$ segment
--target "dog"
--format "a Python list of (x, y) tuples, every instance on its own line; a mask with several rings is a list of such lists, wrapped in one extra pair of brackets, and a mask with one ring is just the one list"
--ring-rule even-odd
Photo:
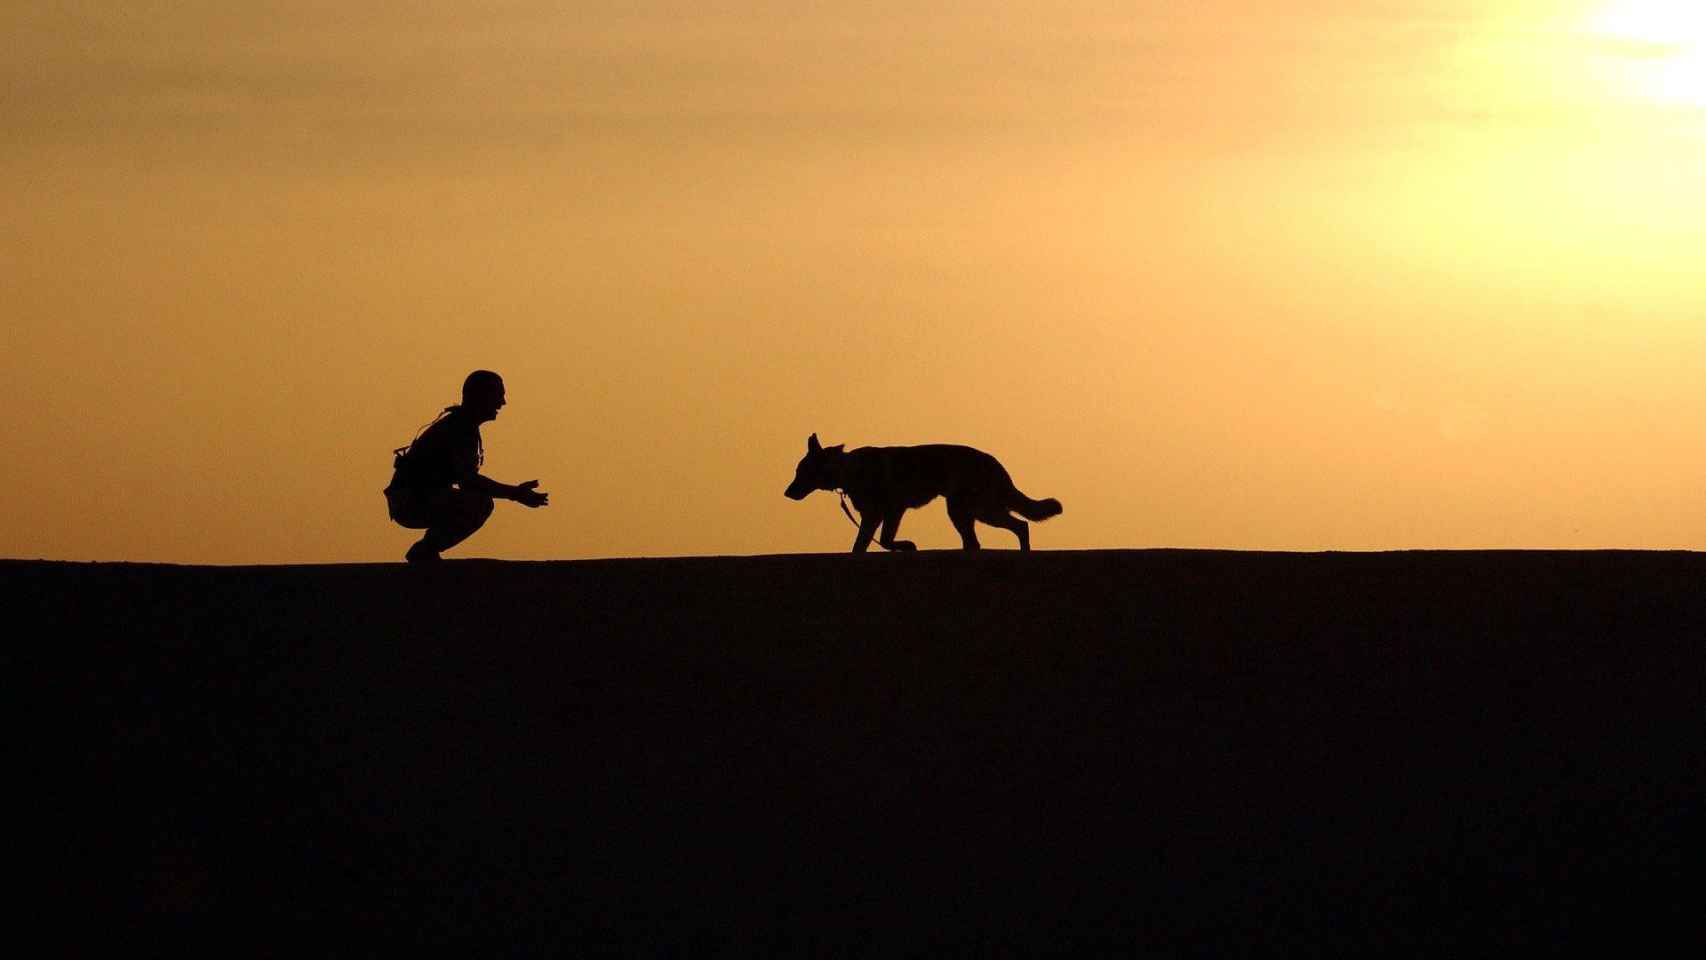
[(880, 545), (890, 551), (914, 551), (915, 543), (895, 539), (903, 512), (926, 505), (940, 495), (946, 499), (948, 513), (966, 551), (981, 549), (973, 524), (979, 522), (1014, 532), (1021, 550), (1030, 550), (1028, 521), (1041, 521), (1062, 513), (1063, 507), (1057, 499), (1033, 500), (1019, 491), (1000, 462), (985, 452), (966, 446), (942, 444), (888, 447), (861, 447), (847, 452), (841, 444), (823, 448), (815, 432), (808, 438), (806, 451), (784, 496), (798, 502), (816, 490), (840, 491), (853, 502), (861, 517), (852, 553), (864, 553), (881, 523)]

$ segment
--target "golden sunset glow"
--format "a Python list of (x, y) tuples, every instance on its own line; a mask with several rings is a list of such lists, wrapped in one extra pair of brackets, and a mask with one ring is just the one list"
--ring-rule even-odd
[(1706, 106), (1706, 7), (1674, 0), (1623, 0), (1607, 5), (1589, 20), (1589, 29), (1603, 37), (1626, 44), (1622, 52), (1634, 63), (1627, 69), (1632, 90), (1660, 101)]
[[(5, 234), (0, 237), (0, 288), (7, 292), (0, 394), (11, 412), (0, 556), (229, 562), (396, 559), (410, 540), (384, 516), (390, 457), (477, 366), (504, 374), (510, 406), (485, 430), (488, 472), (507, 483), (540, 478), (549, 509), (500, 508), (464, 555), (530, 558), (844, 550), (853, 533), (828, 494), (795, 503), (780, 496), (809, 432), (847, 445), (964, 442), (995, 452), (1032, 496), (1060, 498), (1067, 512), (1035, 530), (1038, 548), (1201, 546), (1259, 548), (1706, 546), (1706, 90), (1706, 15), (1697, 4), (1534, 0), (1091, 2), (780, 4), (762, 0), (480, 4), (435, 0), (355, 16), (345, 4), (139, 3), (11, 6), (0, 18)], [(958, 543), (939, 503), (907, 517), (905, 534), (927, 549)]]
[(1696, 5), (1674, 0), (1616, 0), (1606, 5), (1591, 21), (1597, 29), (1608, 34), (1657, 45), (1693, 48), (1706, 41), (1706, 12)]

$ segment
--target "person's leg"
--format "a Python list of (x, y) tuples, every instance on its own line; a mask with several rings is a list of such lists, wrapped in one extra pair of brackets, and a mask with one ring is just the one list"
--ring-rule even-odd
[(420, 492), (404, 488), (385, 490), (389, 518), (403, 528), (424, 530), (432, 524), (431, 510)]
[(493, 512), (494, 503), (491, 497), (476, 491), (449, 489), (434, 497), (431, 520), (425, 534), (405, 555), (409, 562), (428, 562), (439, 559), (439, 554), (455, 546), (480, 529)]

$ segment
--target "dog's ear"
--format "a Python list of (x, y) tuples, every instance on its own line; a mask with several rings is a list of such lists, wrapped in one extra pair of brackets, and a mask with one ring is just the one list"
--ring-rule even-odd
[(824, 449), (828, 452), (839, 454), (843, 452), (844, 448), (844, 444), (838, 444)]
[(821, 452), (822, 449), (817, 436), (814, 431), (809, 437), (807, 444), (807, 452), (813, 454)]

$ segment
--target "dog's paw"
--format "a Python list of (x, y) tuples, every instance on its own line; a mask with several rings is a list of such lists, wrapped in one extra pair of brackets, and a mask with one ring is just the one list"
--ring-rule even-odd
[(901, 541), (897, 540), (888, 546), (889, 551), (910, 552), (917, 550), (915, 544), (911, 541)]

